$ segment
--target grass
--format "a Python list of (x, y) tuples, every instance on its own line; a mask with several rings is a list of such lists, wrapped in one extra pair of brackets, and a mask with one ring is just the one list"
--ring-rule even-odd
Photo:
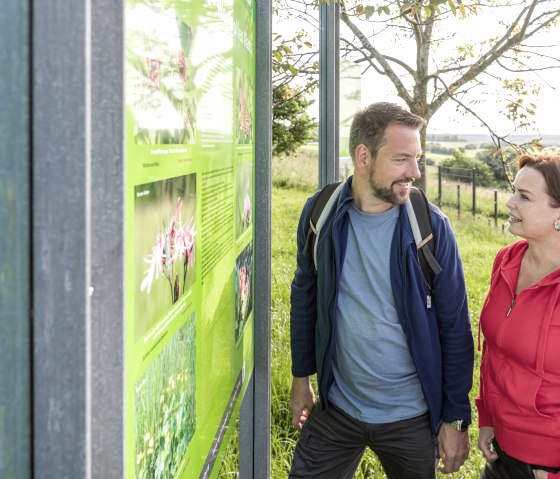
[[(316, 155), (300, 152), (299, 157), (273, 160), (272, 223), (272, 312), (271, 449), (271, 478), (278, 479), (287, 477), (298, 435), (290, 425), (289, 392), (291, 383), (289, 333), (289, 292), (295, 266), (296, 246), (295, 235), (301, 209), (305, 201), (314, 190), (317, 180)], [(514, 237), (491, 225), (484, 216), (473, 217), (470, 213), (457, 217), (456, 209), (447, 209), (443, 206), (443, 210), (449, 217), (456, 235), (464, 265), (475, 345), (477, 341), (478, 319), (487, 291), (492, 264), (499, 248), (513, 241)], [(471, 453), (462, 470), (452, 476), (458, 479), (478, 479), (484, 463), (481, 453), (476, 449), (477, 429), (474, 425), (470, 428), (471, 442)], [(218, 477), (224, 479), (238, 476), (237, 469), (238, 434), (234, 434)], [(368, 452), (362, 460), (355, 477), (360, 479), (385, 477), (373, 453)], [(473, 422), (476, 426), (476, 410), (474, 406), (474, 399), (478, 393), (478, 371), (480, 356), (478, 350), (476, 354), (473, 387), (470, 395), (473, 411)], [(438, 475), (442, 479), (450, 476)]]
[(135, 407), (135, 477), (141, 479), (173, 477), (184, 455), (188, 445), (195, 431), (195, 361), (196, 351), (195, 324), (196, 320), (194, 313), (181, 328), (136, 384)]
[[(476, 214), (484, 217), (486, 221), (490, 220), (494, 222), (496, 216), (499, 224), (504, 223), (508, 216), (507, 210), (505, 204), (510, 192), (504, 189), (489, 188), (485, 188), (478, 186), (476, 189), (476, 205), (475, 210)], [(460, 215), (472, 215), (473, 198), (472, 197), (472, 183), (460, 183), (444, 179), (442, 181), (442, 191), (441, 206), (443, 206), (449, 216), (458, 214), (459, 210), (458, 206), (460, 203)], [(431, 201), (436, 204), (438, 203), (438, 171), (436, 166), (428, 166), (426, 170), (428, 188), (427, 194)], [(458, 186), (460, 189), (460, 194), (458, 194)]]

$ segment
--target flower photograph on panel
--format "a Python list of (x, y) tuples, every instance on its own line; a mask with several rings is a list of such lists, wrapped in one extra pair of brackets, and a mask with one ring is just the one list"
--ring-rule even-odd
[(253, 220), (253, 163), (238, 163), (236, 170), (236, 237), (238, 237), (251, 227)]
[(182, 144), (194, 141), (196, 106), (195, 72), (191, 62), (192, 48), (195, 34), (193, 29), (177, 16), (173, 1), (128, 0), (126, 20), (126, 81), (127, 105), (130, 109), (134, 118), (134, 139), (137, 144)]
[(160, 181), (136, 186), (134, 190), (135, 282), (135, 340), (139, 339), (150, 327), (176, 303), (180, 296), (193, 285), (196, 275), (196, 256), (195, 239), (197, 234), (196, 215), (196, 173)]
[(236, 261), (235, 272), (236, 297), (235, 332), (236, 343), (238, 343), (242, 335), (246, 323), (252, 310), (252, 300), (253, 256), (253, 246), (251, 241), (244, 249), (238, 257)]
[(196, 429), (195, 411), (196, 373), (195, 367), (196, 361), (196, 315), (193, 313), (138, 380), (135, 385), (134, 406), (135, 448), (134, 452), (135, 478), (141, 479), (164, 478), (173, 478), (183, 458)]
[(240, 68), (236, 68), (236, 82), (237, 106), (237, 144), (249, 144), (253, 143), (253, 113), (254, 109), (253, 90), (253, 83), (249, 76), (244, 73)]

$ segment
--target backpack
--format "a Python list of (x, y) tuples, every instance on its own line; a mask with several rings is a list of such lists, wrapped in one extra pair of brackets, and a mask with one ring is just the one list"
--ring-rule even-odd
[[(443, 270), (434, 256), (435, 242), (427, 198), (422, 190), (412, 186), (409, 198), (405, 204), (418, 251), (419, 262), (430, 289), (433, 294), (433, 278)], [(312, 251), (315, 268), (317, 272), (317, 245), (320, 232), (337, 201), (345, 182), (335, 182), (327, 185), (320, 192), (314, 203), (310, 219), (310, 225), (303, 254)]]

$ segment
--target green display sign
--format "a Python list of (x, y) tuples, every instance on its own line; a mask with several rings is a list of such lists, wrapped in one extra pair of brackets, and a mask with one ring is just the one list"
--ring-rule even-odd
[(228, 441), (228, 426), (237, 413), (253, 367), (254, 176), (255, 154), (255, 4), (248, 0), (218, 1), (150, 0), (126, 0), (126, 68), (125, 72), (126, 130), (126, 477), (146, 479), (216, 477), (221, 453)]

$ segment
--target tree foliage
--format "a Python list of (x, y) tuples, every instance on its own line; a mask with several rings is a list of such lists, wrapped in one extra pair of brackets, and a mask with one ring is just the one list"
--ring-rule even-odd
[(501, 185), (511, 184), (517, 172), (517, 166), (515, 165), (516, 151), (512, 148), (503, 148), (498, 152), (493, 144), (487, 144), (476, 154), (476, 158), (487, 165), (490, 169), (496, 180)]
[[(318, 85), (318, 67), (317, 52), (309, 35), (302, 27), (287, 35), (273, 33), (272, 79), (273, 87), (273, 129), (272, 134), (273, 154), (278, 156), (293, 154), (303, 144), (312, 137), (313, 130), (317, 127), (317, 122), (309, 115), (308, 108), (314, 101), (308, 99)], [(313, 16), (311, 12), (315, 10), (312, 5), (303, 5), (304, 15)], [(280, 5), (281, 0), (275, 3), (274, 13), (277, 18), (280, 9), (287, 8)], [(289, 19), (298, 12), (288, 9), (289, 13), (283, 17)]]
[[(458, 113), (474, 116), (488, 131), (497, 149), (511, 146), (521, 150), (530, 146), (538, 146), (538, 141), (525, 145), (514, 145), (509, 138), (510, 134), (531, 126), (537, 105), (527, 99), (538, 94), (541, 87), (530, 74), (543, 74), (546, 70), (560, 67), (560, 60), (547, 53), (546, 44), (539, 44), (539, 35), (556, 27), (560, 18), (560, 2), (553, 0), (380, 0), (373, 3), (369, 0), (338, 0), (341, 22), (341, 51), (343, 55), (363, 66), (363, 71), (371, 70), (389, 81), (396, 93), (412, 111), (430, 121), (447, 102), (453, 102)], [(490, 120), (479, 114), (484, 95), (480, 92), (491, 83), (495, 91), (487, 96), (496, 106), (496, 112), (511, 121), (511, 129), (506, 133), (498, 133)], [(308, 15), (309, 22), (313, 21), (305, 0), (276, 0), (278, 5), (289, 3), (288, 14)], [(477, 27), (477, 19), (490, 15), (498, 21), (496, 27), (486, 30)], [(285, 63), (297, 58), (296, 71), (307, 71), (302, 53), (291, 57), (286, 53), (282, 58)], [(475, 40), (466, 40), (458, 34), (466, 28)], [(426, 147), (426, 128), (421, 133), (422, 148)], [(317, 57), (308, 57), (311, 64)]]
[(455, 181), (461, 181), (470, 182), (472, 175), (473, 168), (476, 173), (476, 181), (478, 185), (487, 187), (496, 185), (497, 183), (489, 166), (478, 159), (470, 158), (466, 155), (465, 149), (461, 147), (454, 150), (451, 157), (447, 158), (441, 163), (443, 176), (451, 179)]
[(288, 85), (281, 85), (273, 88), (273, 122), (272, 131), (273, 155), (279, 156), (292, 154), (311, 137), (311, 132), (317, 125), (314, 119), (309, 116), (307, 109), (311, 102), (303, 94), (304, 90), (293, 89)]

